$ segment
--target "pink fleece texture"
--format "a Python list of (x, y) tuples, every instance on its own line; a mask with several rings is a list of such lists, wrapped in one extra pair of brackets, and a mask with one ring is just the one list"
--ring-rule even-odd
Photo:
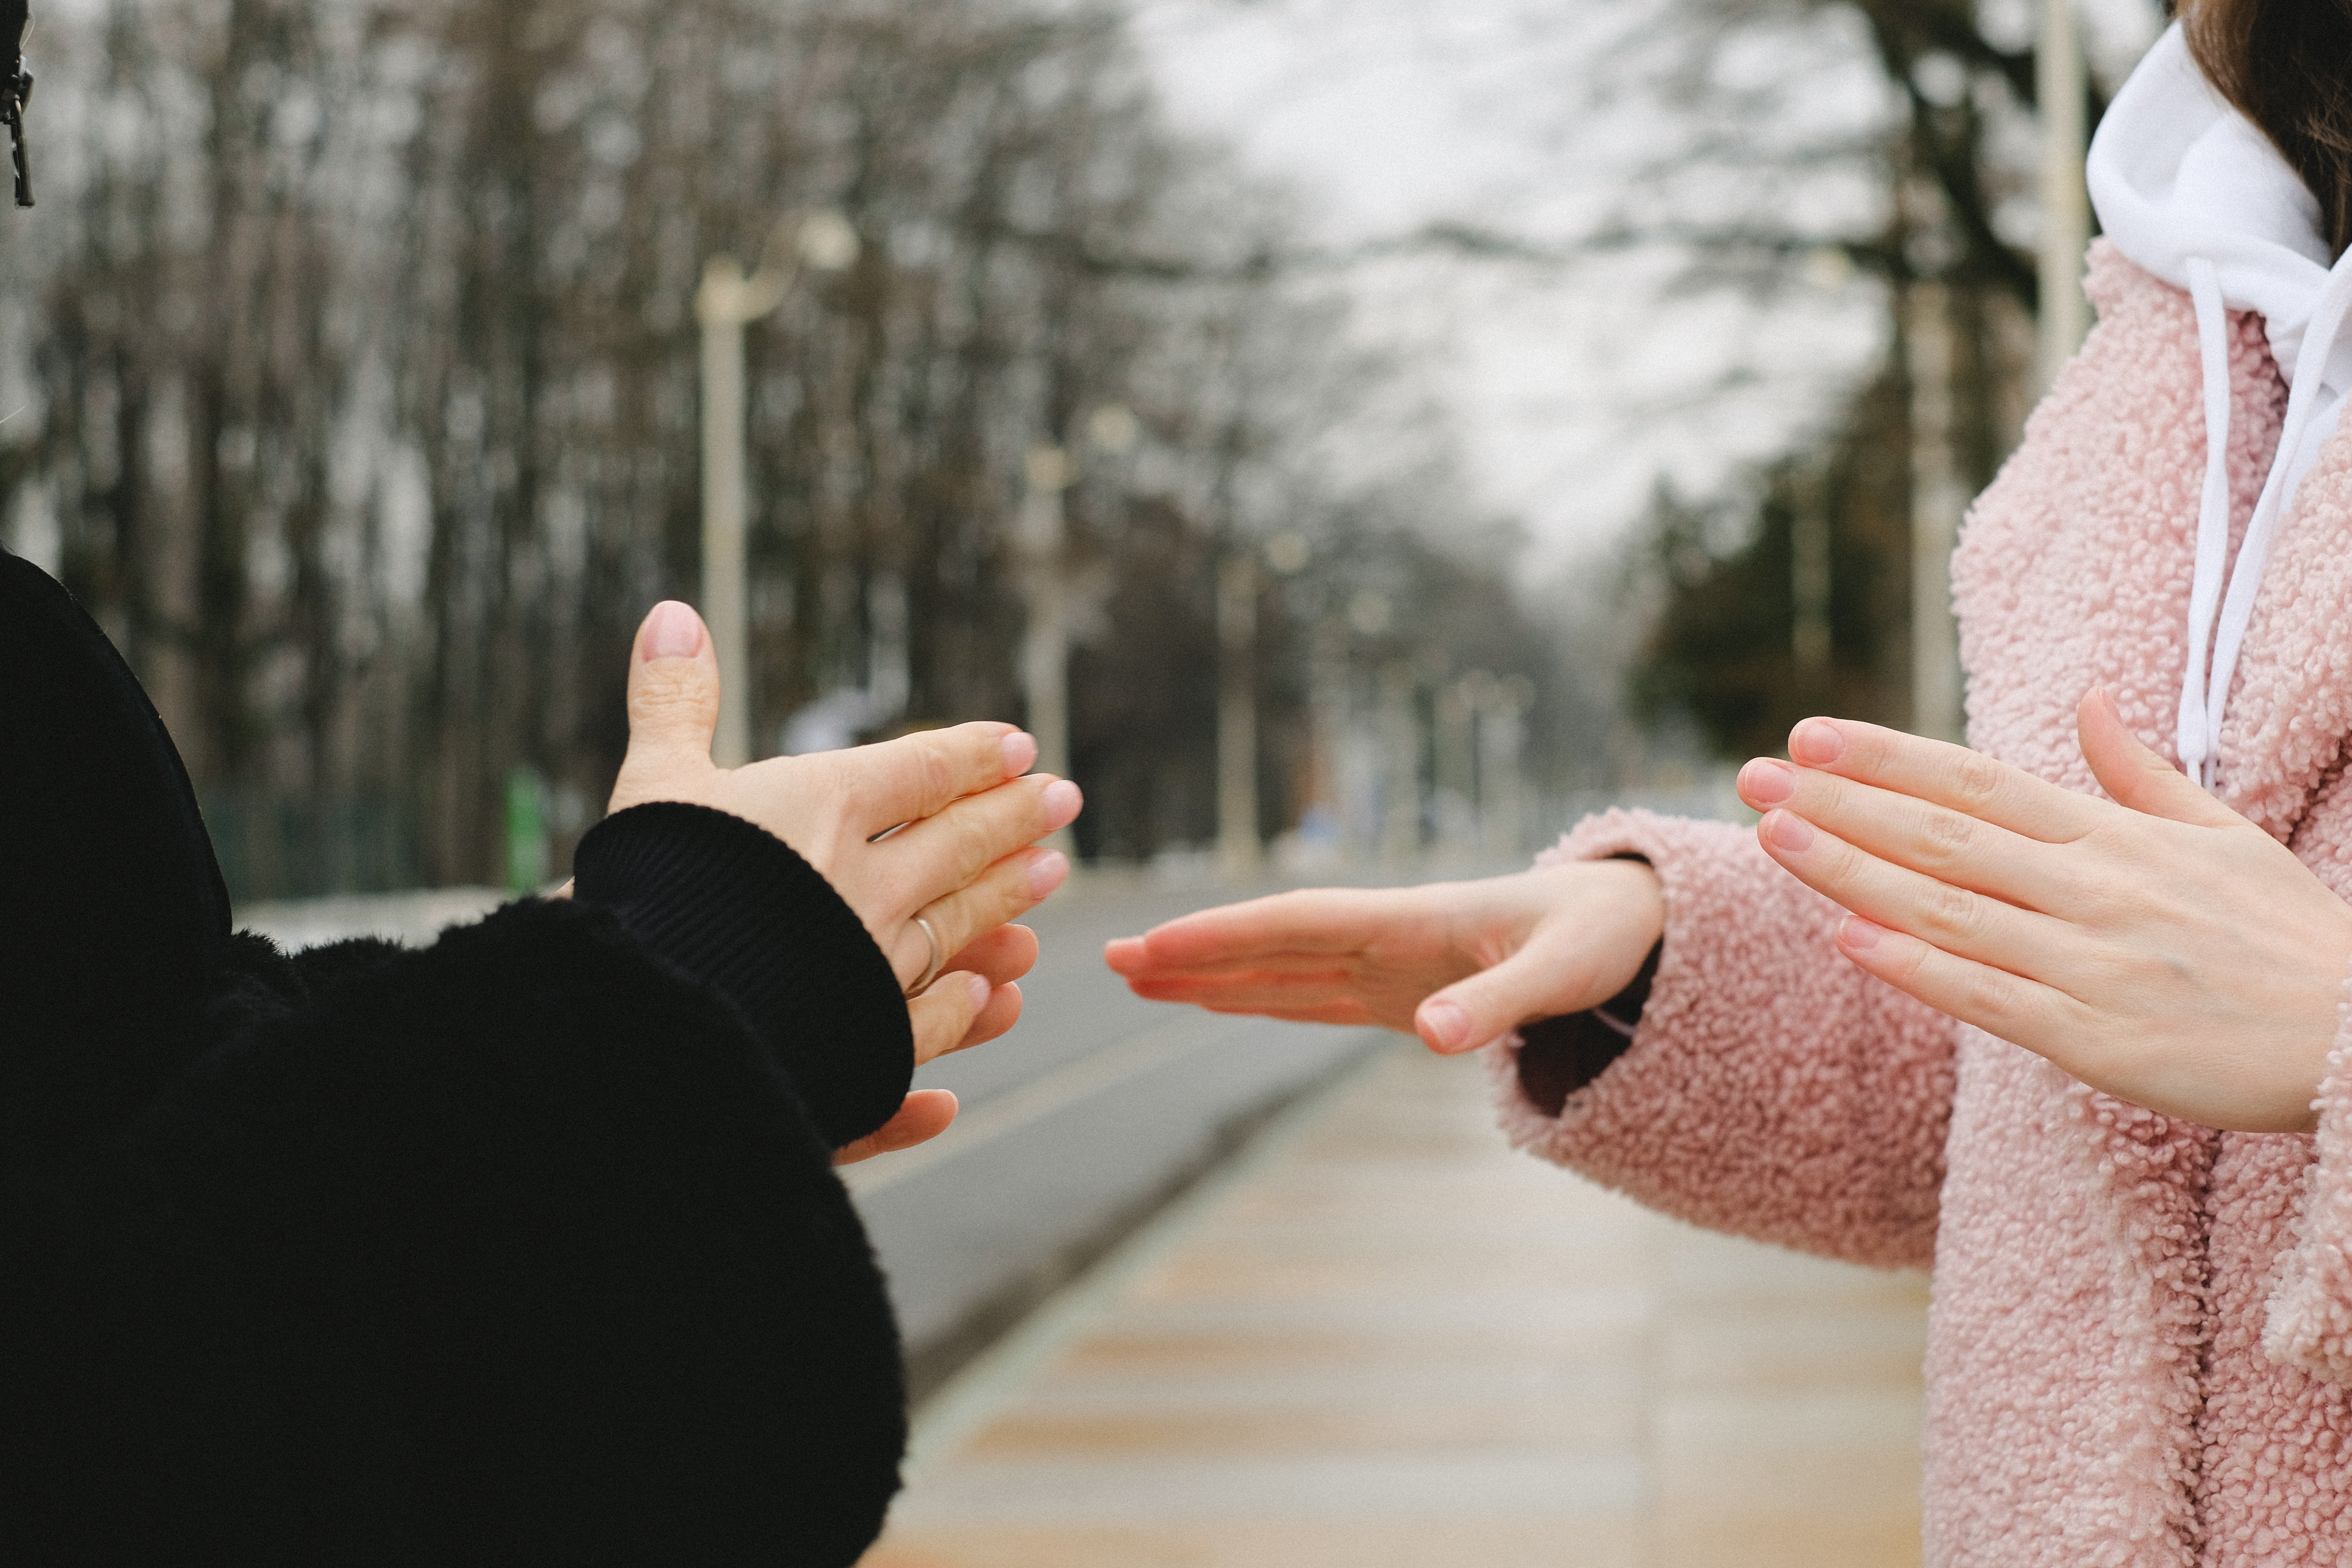
[[(1505, 1126), (1516, 1142), (1691, 1221), (1843, 1258), (1890, 1266), (1933, 1261), (1925, 1506), (1928, 1563), (1990, 1568), (2352, 1563), (2352, 1002), (2322, 1089), (2317, 1137), (2219, 1133), (2112, 1100), (2011, 1045), (1942, 1017), (1853, 970), (1831, 947), (1836, 910), (1774, 868), (1744, 829), (1615, 812), (1579, 826), (1550, 857), (1647, 856), (1664, 883), (1669, 922), (1657, 981), (1629, 1052), (1550, 1118), (1517, 1092), (1513, 1039), (1494, 1049)], [(2024, 444), (1973, 510), (1953, 563), (1973, 746), (2067, 787), (2096, 794), (2074, 735), (2075, 704), (2102, 684), (2142, 738), (2171, 756), (2205, 445), (2197, 336), (2189, 300), (2100, 244), (2088, 279), (2100, 324), (2029, 423)], [(2221, 797), (2287, 843), (2336, 892), (2352, 897), (2352, 795), (2344, 765), (2352, 726), (2352, 426), (2332, 435), (2279, 531), (2219, 743)], [(2256, 317), (2231, 319), (2233, 527), (2242, 532), (2275, 445), (2285, 395)]]

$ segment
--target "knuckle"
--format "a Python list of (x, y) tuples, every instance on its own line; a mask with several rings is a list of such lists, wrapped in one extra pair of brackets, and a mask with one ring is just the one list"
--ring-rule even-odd
[(1908, 735), (1868, 724), (1842, 724), (1840, 728), (1847, 746), (1846, 759), (1835, 767), (1841, 774), (1865, 779), (1879, 779), (1902, 768), (1904, 748), (1913, 741)]
[(933, 812), (957, 798), (955, 769), (946, 743), (929, 736), (917, 738), (915, 751), (922, 797)]
[(704, 692), (667, 675), (648, 679), (629, 705), (632, 720), (664, 729), (699, 717), (708, 705)]
[(1922, 980), (1933, 951), (1924, 942), (1910, 943), (1892, 970), (1893, 978), (1904, 983), (1916, 983)]
[(1026, 867), (1024, 861), (1014, 859), (997, 868), (979, 889), (981, 908), (984, 910), (984, 919), (975, 919), (975, 931), (1001, 925), (1030, 907), (1031, 901), (1026, 897)]
[(960, 881), (967, 881), (996, 858), (996, 837), (984, 813), (975, 810), (956, 812), (950, 818), (952, 833), (951, 842)]
[(1932, 883), (1928, 891), (1925, 913), (1927, 921), (1934, 930), (1947, 937), (1965, 940), (1979, 933), (1983, 926), (1986, 912), (1983, 900), (1966, 889), (1941, 883)]
[(1928, 807), (1921, 810), (1912, 837), (1920, 858), (1930, 865), (1948, 866), (1966, 857), (1977, 843), (1974, 821), (1957, 813)]
[(1993, 759), (1977, 752), (1958, 748), (1948, 765), (1948, 786), (1954, 800), (1965, 809), (1975, 810), (1993, 803), (2000, 792), (2004, 776), (2003, 766)]
[(2012, 1017), (2017, 998), (2017, 985), (2014, 978), (2005, 972), (1980, 965), (1969, 965), (1961, 985), (1962, 1003), (1968, 1016), (1996, 1024)]

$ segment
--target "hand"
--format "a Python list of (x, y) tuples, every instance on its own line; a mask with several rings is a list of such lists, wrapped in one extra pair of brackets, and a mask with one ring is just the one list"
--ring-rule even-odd
[(1766, 814), (1757, 831), (1764, 850), (1804, 882), (1853, 912), (1837, 933), (1840, 951), (1864, 969), (1937, 1008), (2044, 1057), (2085, 1083), (2132, 1103), (2214, 1127), (2251, 1131), (2309, 1131), (2352, 961), (2352, 910), (2278, 841), (2210, 796), (2136, 740), (2104, 691), (2092, 691), (2078, 710), (2078, 741), (2095, 777), (2117, 805), (2074, 793), (1969, 751), (1862, 723), (1809, 719), (1791, 733), (1792, 764), (1759, 758), (1741, 771), (1741, 797)]
[(1454, 1055), (1488, 1043), (1524, 1022), (1591, 1008), (1630, 985), (1664, 929), (1664, 901), (1654, 872), (1637, 861), (1604, 860), (1553, 866), (1477, 881), (1393, 889), (1320, 889), (1292, 892), (1191, 914), (1106, 948), (1106, 961), (1141, 997), (1196, 1004), (1212, 1011), (1413, 1030), (1433, 1051)]
[[(969, 943), (953, 962), (957, 972), (944, 974), (908, 1007), (916, 1018), (917, 1064), (995, 1038), (1009, 1030), (1019, 1017), (1023, 1000), (1016, 980), (1033, 967), (1038, 953), (1037, 937), (1026, 927), (1005, 924)], [(835, 1152), (833, 1163), (840, 1167), (924, 1142), (944, 1131), (959, 1111), (958, 1097), (945, 1089), (911, 1090), (896, 1114), (879, 1129)]]
[[(1018, 1017), (1023, 1002), (1016, 982), (1035, 962), (1034, 934), (1007, 923), (1045, 899), (1068, 877), (1067, 858), (1034, 846), (1076, 817), (1083, 800), (1071, 782), (1023, 774), (1036, 756), (1034, 741), (1006, 723), (975, 723), (850, 750), (766, 761), (731, 771), (715, 766), (709, 753), (719, 707), (719, 673), (709, 637), (689, 606), (667, 601), (649, 614), (637, 637), (627, 689), (631, 739), (609, 806), (614, 812), (655, 800), (705, 805), (751, 821), (782, 839), (827, 879), (873, 935), (903, 986), (918, 979), (930, 960), (930, 942), (913, 922), (919, 915), (930, 923), (947, 957), (938, 980), (909, 1005), (918, 1063), (1001, 1036)], [(941, 1131), (953, 1115), (953, 1096), (914, 1094), (897, 1118), (858, 1146), (902, 1147)]]

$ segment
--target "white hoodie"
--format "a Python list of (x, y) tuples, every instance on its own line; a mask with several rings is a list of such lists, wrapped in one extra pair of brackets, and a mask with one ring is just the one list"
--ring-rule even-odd
[[(2135, 264), (2191, 294), (2199, 327), (2206, 406), (2208, 462), (2200, 510), (2178, 743), (2183, 767), (2209, 789), (2213, 785), (2216, 742), (2231, 679), (2275, 529), (2352, 389), (2352, 339), (2341, 331), (2352, 294), (2352, 266), (2331, 258), (2317, 203), (2267, 137), (2224, 100), (2200, 73), (2178, 22), (2167, 30), (2116, 95), (2092, 143), (2087, 168), (2090, 196), (2105, 233)], [(2230, 414), (2226, 310), (2257, 311), (2290, 394), (2280, 444), (2233, 567), (2226, 561), (2230, 516), (2226, 458)]]

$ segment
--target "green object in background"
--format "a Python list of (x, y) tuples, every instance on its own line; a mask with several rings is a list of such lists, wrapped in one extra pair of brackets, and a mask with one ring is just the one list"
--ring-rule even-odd
[(524, 763), (510, 770), (506, 779), (505, 802), (507, 887), (517, 895), (536, 892), (549, 879), (550, 858), (546, 816), (546, 791), (543, 779), (537, 769)]

